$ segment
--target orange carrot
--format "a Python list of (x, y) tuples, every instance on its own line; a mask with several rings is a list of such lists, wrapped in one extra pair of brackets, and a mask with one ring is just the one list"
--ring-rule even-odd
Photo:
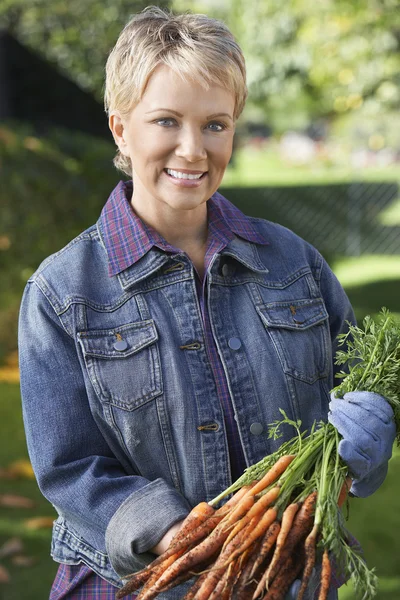
[(251, 484), (244, 486), (237, 491), (227, 502), (217, 509), (215, 514), (225, 516), (233, 507), (237, 505), (242, 498), (246, 495), (248, 491), (252, 489), (256, 483), (256, 482), (251, 483)]
[(183, 550), (166, 558), (166, 560), (155, 566), (151, 563), (146, 567), (132, 576), (130, 580), (116, 593), (116, 599), (119, 600), (123, 598), (127, 595), (133, 593), (143, 585), (145, 590), (150, 585), (156, 581), (163, 571), (167, 569), (183, 552)]
[(284, 455), (278, 459), (278, 460), (258, 482), (249, 490), (248, 494), (256, 495), (268, 487), (277, 480), (295, 458), (295, 455)]
[(300, 507), (300, 503), (296, 502), (288, 505), (284, 511), (282, 517), (281, 523), (281, 527), (276, 542), (275, 550), (268, 568), (267, 571), (267, 577), (269, 580), (270, 573), (274, 571), (279, 561), (282, 549), (285, 543), (287, 537), (289, 533), (295, 516)]
[(297, 577), (301, 570), (302, 566), (302, 561), (297, 558), (299, 557), (289, 557), (282, 566), (278, 572), (277, 575), (271, 585), (268, 589), (267, 593), (263, 596), (263, 600), (283, 600), (286, 594), (293, 582)]
[[(176, 560), (167, 568), (161, 576), (147, 592), (143, 596), (141, 600), (151, 600), (168, 584), (174, 580), (183, 573), (209, 558), (221, 548), (229, 533), (230, 526), (235, 522), (236, 518), (241, 518), (249, 509), (254, 503), (254, 499), (251, 495), (250, 497), (243, 497), (239, 503), (213, 530), (210, 534), (197, 545)], [(207, 521), (203, 524), (208, 525)]]
[(173, 545), (182, 538), (186, 536), (189, 532), (193, 530), (199, 525), (204, 522), (207, 518), (215, 513), (215, 509), (206, 502), (201, 502), (194, 507), (192, 509), (182, 523), (179, 531), (175, 534), (170, 543), (170, 546), (175, 546)]
[(256, 559), (253, 565), (250, 574), (250, 578), (255, 576), (258, 569), (272, 548), (278, 537), (280, 532), (281, 526), (279, 522), (275, 520), (269, 527), (265, 533), (261, 541), (261, 545)]
[(256, 516), (254, 516), (246, 530), (246, 535), (244, 539), (237, 549), (229, 556), (228, 562), (232, 561), (242, 553), (257, 539), (262, 536), (269, 527), (275, 520), (277, 515), (277, 511), (275, 507), (270, 507), (263, 515), (260, 519)]
[(329, 550), (325, 549), (323, 555), (322, 561), (321, 580), (321, 584), (320, 591), (318, 596), (318, 600), (327, 600), (330, 585), (332, 568), (329, 557), (328, 551)]
[(241, 600), (245, 598), (251, 598), (256, 586), (252, 574), (254, 563), (258, 558), (263, 538), (259, 538), (244, 552), (240, 558), (240, 570), (232, 591), (232, 597), (236, 600)]
[(313, 529), (307, 537), (304, 544), (305, 550), (305, 564), (303, 572), (301, 586), (298, 595), (297, 600), (303, 600), (313, 569), (315, 565), (316, 553), (316, 545), (319, 528), (318, 524), (314, 524)]
[(231, 563), (228, 568), (223, 571), (220, 577), (211, 593), (207, 596), (208, 600), (222, 600), (226, 594), (227, 590), (229, 592), (229, 588), (232, 584), (237, 572), (237, 565)]
[(282, 546), (279, 560), (273, 569), (270, 569), (268, 574), (267, 585), (274, 579), (280, 565), (285, 563), (288, 557), (296, 545), (307, 536), (313, 526), (315, 505), (317, 496), (316, 491), (309, 494), (296, 514), (289, 532), (286, 537), (285, 544)]
[(225, 543), (226, 544), (244, 527), (254, 518), (252, 517), (257, 517), (276, 500), (279, 495), (280, 491), (280, 487), (276, 486), (267, 492), (257, 500), (245, 515), (238, 522), (231, 532), (227, 539)]
[(348, 493), (350, 489), (352, 482), (351, 478), (349, 477), (348, 476), (342, 486), (338, 499), (338, 507), (341, 508), (346, 500), (348, 496)]
[(249, 530), (255, 525), (257, 519), (255, 516), (253, 520), (245, 528), (241, 529), (231, 541), (227, 545), (223, 547), (211, 570), (209, 572), (202, 585), (196, 595), (194, 600), (206, 600), (211, 596), (216, 587), (221, 592), (219, 582), (229, 567), (230, 559), (232, 555), (242, 543)]
[(204, 580), (207, 576), (209, 572), (205, 572), (198, 576), (198, 577), (194, 583), (190, 588), (185, 595), (182, 600), (193, 600), (198, 590), (201, 586)]
[(219, 522), (218, 528), (228, 530), (227, 537), (232, 526), (235, 526), (238, 521), (244, 516), (245, 516), (255, 503), (255, 499), (253, 495), (249, 495), (245, 494), (245, 495), (233, 509), (227, 513), (220, 523)]

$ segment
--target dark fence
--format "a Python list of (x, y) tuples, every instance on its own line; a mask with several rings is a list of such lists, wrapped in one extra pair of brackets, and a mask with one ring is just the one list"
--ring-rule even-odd
[(362, 254), (400, 254), (400, 226), (383, 224), (381, 220), (382, 215), (399, 197), (398, 183), (383, 183), (353, 182), (348, 184), (314, 185), (287, 187), (241, 188), (225, 188), (220, 191), (245, 213), (275, 221), (289, 228), (312, 244), (323, 254), (328, 257), (337, 255), (358, 256)]

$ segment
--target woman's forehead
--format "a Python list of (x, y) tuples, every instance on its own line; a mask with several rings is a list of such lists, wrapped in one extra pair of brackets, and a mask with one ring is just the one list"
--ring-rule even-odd
[(207, 87), (199, 81), (193, 78), (182, 77), (171, 68), (166, 65), (159, 65), (150, 77), (139, 104), (141, 110), (148, 112), (163, 109), (168, 109), (178, 112), (187, 111), (191, 106), (202, 109), (201, 112), (207, 115), (223, 112), (233, 118), (235, 104), (235, 100), (233, 92), (217, 84), (211, 84)]

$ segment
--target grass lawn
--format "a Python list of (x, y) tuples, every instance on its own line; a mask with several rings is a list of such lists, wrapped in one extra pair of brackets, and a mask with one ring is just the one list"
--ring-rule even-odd
[[(311, 165), (293, 165), (282, 159), (277, 151), (275, 143), (261, 149), (246, 147), (237, 150), (233, 166), (228, 167), (221, 185), (228, 187), (278, 185), (304, 185), (342, 183), (362, 180), (374, 182), (385, 181), (400, 181), (398, 165), (382, 167), (370, 167), (362, 169), (356, 169), (351, 166), (348, 157), (343, 156), (341, 165), (331, 165), (322, 161), (313, 161)], [(400, 214), (400, 203), (394, 215), (398, 218)]]
[[(45, 600), (49, 595), (50, 586), (55, 574), (57, 567), (49, 556), (51, 532), (49, 528), (31, 528), (27, 526), (26, 521), (37, 517), (55, 517), (55, 510), (42, 496), (34, 479), (24, 477), (14, 480), (0, 479), (1, 494), (13, 494), (33, 499), (34, 507), (29, 509), (17, 508), (0, 508), (0, 546), (10, 538), (17, 537), (23, 541), (23, 549), (22, 554), (34, 560), (34, 565), (27, 567), (14, 565), (11, 557), (5, 558), (2, 562), (9, 572), (11, 581), (6, 584), (0, 584), (0, 600)], [(21, 416), (19, 386), (15, 384), (0, 383), (0, 390), (0, 449), (0, 467), (6, 467), (15, 461), (19, 461), (28, 458), (26, 448)]]

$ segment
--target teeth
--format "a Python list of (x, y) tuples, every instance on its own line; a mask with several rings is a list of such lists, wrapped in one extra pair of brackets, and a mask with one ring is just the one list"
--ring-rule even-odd
[(190, 179), (195, 180), (200, 178), (203, 174), (204, 173), (198, 174), (194, 174), (184, 173), (170, 169), (166, 169), (167, 173), (172, 176), (176, 178), (183, 179)]

